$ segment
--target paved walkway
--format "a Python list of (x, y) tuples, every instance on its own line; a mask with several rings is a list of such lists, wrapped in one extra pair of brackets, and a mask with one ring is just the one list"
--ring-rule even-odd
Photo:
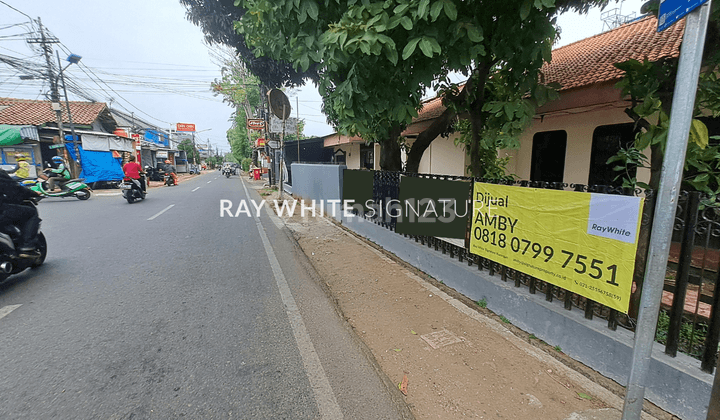
[[(480, 418), (532, 420), (620, 420), (623, 401), (621, 397), (558, 360), (555, 349), (545, 350), (537, 338), (515, 335), (512, 326), (445, 286), (440, 279), (431, 279), (327, 219), (296, 216), (283, 220), (321, 277), (328, 293), (338, 305), (338, 311), (372, 352), (380, 368), (399, 389), (417, 419), (441, 419)], [(644, 412), (643, 418), (669, 420), (672, 416), (654, 408), (654, 417)], [(262, 188), (262, 181), (244, 181), (254, 188)], [(263, 198), (269, 201), (277, 198), (276, 193)]]

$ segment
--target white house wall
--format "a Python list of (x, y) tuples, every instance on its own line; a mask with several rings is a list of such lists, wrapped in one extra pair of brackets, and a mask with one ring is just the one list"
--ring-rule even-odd
[(438, 136), (424, 152), (420, 162), (419, 169), (419, 173), (429, 173), (433, 174), (463, 176), (467, 174), (465, 170), (468, 164), (468, 159), (464, 149), (463, 145), (455, 145), (454, 141), (460, 135), (455, 133), (446, 138)]
[[(546, 115), (543, 119), (537, 118), (521, 137), (519, 150), (501, 151), (501, 156), (507, 154), (511, 157), (508, 167), (508, 173), (514, 174), (525, 181), (530, 179), (533, 142), (533, 137), (536, 133), (550, 131), (565, 130), (567, 134), (567, 144), (563, 182), (568, 183), (587, 184), (589, 175), (592, 144), (594, 130), (600, 126), (628, 123), (632, 122), (620, 106), (609, 106), (604, 108), (572, 114)], [(639, 181), (648, 182), (650, 174), (648, 169), (638, 169), (637, 177)]]
[[(348, 169), (360, 169), (360, 143), (347, 143), (340, 146), (335, 146), (333, 151), (337, 152), (337, 150), (343, 150), (346, 154), (346, 165)], [(379, 158), (375, 161), (379, 163)], [(375, 167), (379, 168), (379, 164)]]

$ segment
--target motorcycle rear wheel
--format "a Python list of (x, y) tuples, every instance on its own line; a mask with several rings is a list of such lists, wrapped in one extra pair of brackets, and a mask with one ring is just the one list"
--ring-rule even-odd
[(75, 196), (80, 200), (86, 200), (90, 198), (91, 194), (90, 190), (89, 188), (85, 188), (76, 192), (75, 191)]
[(47, 255), (47, 243), (44, 235), (41, 231), (38, 235), (37, 242), (38, 243), (37, 248), (40, 253), (40, 256), (36, 258), (30, 266), (33, 269), (40, 267), (44, 262)]

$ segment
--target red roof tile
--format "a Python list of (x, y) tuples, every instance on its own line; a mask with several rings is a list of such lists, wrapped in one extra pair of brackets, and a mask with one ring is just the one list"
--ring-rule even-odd
[(427, 120), (434, 119), (440, 116), (447, 108), (442, 104), (442, 98), (433, 98), (423, 103), (422, 107), (418, 113), (418, 117), (413, 119), (413, 123), (415, 123)]
[(642, 61), (646, 58), (652, 62), (662, 58), (678, 57), (685, 25), (684, 19), (661, 33), (657, 33), (657, 19), (651, 16), (559, 48), (553, 50), (551, 63), (545, 65), (542, 70), (545, 77), (545, 83), (559, 83), (564, 90), (617, 79), (622, 76), (622, 72), (612, 65), (632, 59)]
[[(553, 50), (551, 63), (546, 64), (542, 70), (546, 83), (558, 83), (562, 86), (561, 90), (565, 90), (618, 79), (622, 76), (622, 72), (613, 65), (630, 59), (655, 61), (661, 58), (678, 57), (685, 25), (684, 19), (661, 33), (656, 32), (657, 22), (656, 17), (650, 16), (605, 32)], [(413, 124), (436, 118), (447, 108), (442, 105), (440, 98), (434, 98), (424, 103), (417, 118), (413, 119)]]
[[(43, 101), (7, 98), (0, 98), (0, 124), (17, 125), (42, 125), (46, 123), (53, 123), (57, 121), (56, 116), (49, 101)], [(70, 102), (70, 106), (73, 122), (80, 125), (91, 125), (107, 107), (106, 103), (78, 102)], [(63, 123), (68, 123), (67, 110), (65, 103), (63, 101), (62, 106)]]

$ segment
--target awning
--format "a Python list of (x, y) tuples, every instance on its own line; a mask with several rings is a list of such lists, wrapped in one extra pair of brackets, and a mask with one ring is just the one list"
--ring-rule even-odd
[(82, 145), (84, 150), (93, 151), (107, 151), (114, 150), (118, 151), (133, 152), (132, 141), (113, 135), (104, 135), (82, 134)]
[(24, 139), (39, 141), (39, 136), (36, 127), (32, 126), (2, 125), (0, 125), (0, 146), (9, 146), (23, 143)]

